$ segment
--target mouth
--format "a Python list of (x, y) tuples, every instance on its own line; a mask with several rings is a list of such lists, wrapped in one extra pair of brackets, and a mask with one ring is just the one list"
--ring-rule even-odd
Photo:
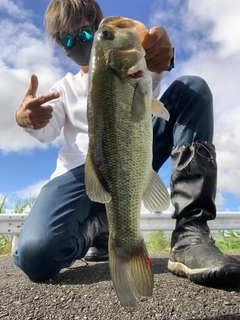
[(135, 79), (141, 78), (145, 75), (144, 74), (143, 70), (140, 70), (136, 72), (131, 74), (128, 74), (128, 77)]

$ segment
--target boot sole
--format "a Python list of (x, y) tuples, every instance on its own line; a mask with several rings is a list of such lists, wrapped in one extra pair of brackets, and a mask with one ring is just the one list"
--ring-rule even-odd
[(232, 286), (232, 285), (236, 286), (240, 284), (240, 270), (239, 265), (235, 264), (230, 264), (217, 267), (211, 268), (191, 269), (181, 263), (177, 262), (173, 262), (169, 260), (168, 263), (168, 268), (171, 273), (180, 277), (184, 277), (195, 283), (199, 284), (219, 286), (226, 285)]
[(98, 255), (94, 256), (89, 256), (85, 255), (84, 260), (92, 262), (96, 262), (107, 261), (109, 260), (109, 255), (101, 256), (96, 256)]

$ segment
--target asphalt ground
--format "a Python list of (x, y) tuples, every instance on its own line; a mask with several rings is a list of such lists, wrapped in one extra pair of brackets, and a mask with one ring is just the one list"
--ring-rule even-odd
[[(50, 319), (63, 320), (87, 319), (92, 320), (132, 319), (143, 320), (147, 319), (186, 320), (217, 320), (240, 319), (240, 286), (224, 288), (212, 288), (194, 284), (184, 278), (176, 277), (168, 272), (167, 268), (168, 254), (151, 254), (155, 281), (153, 298), (141, 298), (139, 306), (135, 312), (130, 313), (122, 308), (115, 293), (110, 276), (108, 262), (94, 263), (87, 264), (83, 261), (76, 261), (69, 269), (63, 269), (59, 275), (52, 281), (48, 283), (34, 283), (26, 279), (23, 273), (13, 264), (12, 257), (0, 257), (0, 319), (9, 320), (46, 320)], [(240, 252), (236, 254), (240, 259)]]

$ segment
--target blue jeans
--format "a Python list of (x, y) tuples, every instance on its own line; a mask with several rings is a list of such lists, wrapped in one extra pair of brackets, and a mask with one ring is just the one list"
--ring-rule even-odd
[(170, 119), (168, 122), (161, 118), (153, 117), (153, 169), (157, 172), (170, 155), (173, 147), (190, 144), (197, 141), (207, 141), (212, 142), (213, 138), (213, 131), (214, 127), (213, 120), (213, 104), (211, 92), (206, 82), (202, 78), (195, 76), (183, 76), (173, 82), (160, 99), (164, 104), (170, 115)]
[[(91, 201), (86, 194), (84, 180), (84, 165), (53, 179), (43, 187), (25, 223), (20, 237), (18, 249), (14, 254), (13, 258), (16, 265), (21, 268), (32, 281), (45, 281), (56, 277), (62, 268), (67, 267), (81, 255), (85, 245), (85, 241), (79, 230), (79, 226), (91, 213), (104, 212), (106, 206)], [(159, 118), (153, 118), (153, 167), (157, 172), (162, 165), (169, 157), (174, 146), (189, 144), (195, 141), (212, 141), (213, 135), (213, 118), (212, 95), (205, 81), (198, 77), (185, 76), (178, 79), (166, 90), (161, 99), (170, 114), (170, 122)]]
[(62, 268), (67, 267), (81, 255), (85, 245), (85, 241), (79, 230), (81, 223), (87, 218), (90, 213), (99, 213), (106, 212), (105, 205), (91, 201), (86, 194), (84, 180), (84, 166), (80, 166), (62, 175), (51, 180), (43, 187), (30, 212), (23, 227), (20, 237), (17, 251), (13, 255), (14, 263), (22, 269), (29, 278), (34, 281), (47, 281), (54, 278)]

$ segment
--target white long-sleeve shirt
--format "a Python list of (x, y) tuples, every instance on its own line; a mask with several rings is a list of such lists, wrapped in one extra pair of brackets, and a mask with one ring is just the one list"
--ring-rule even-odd
[[(60, 135), (62, 128), (65, 142), (64, 146), (60, 150), (58, 155), (56, 168), (51, 177), (51, 179), (64, 173), (85, 163), (88, 147), (89, 140), (88, 135), (87, 108), (88, 76), (88, 74), (81, 75), (81, 71), (75, 75), (69, 73), (63, 78), (54, 84), (50, 90), (50, 92), (56, 91), (60, 93), (60, 98), (51, 101), (50, 104), (53, 108), (53, 116), (48, 124), (43, 129), (36, 130), (29, 128), (24, 128), (25, 131), (43, 143), (47, 143), (53, 141)], [(160, 82), (165, 73), (158, 74), (152, 73), (153, 85), (153, 95), (155, 98), (159, 98), (160, 92)]]

